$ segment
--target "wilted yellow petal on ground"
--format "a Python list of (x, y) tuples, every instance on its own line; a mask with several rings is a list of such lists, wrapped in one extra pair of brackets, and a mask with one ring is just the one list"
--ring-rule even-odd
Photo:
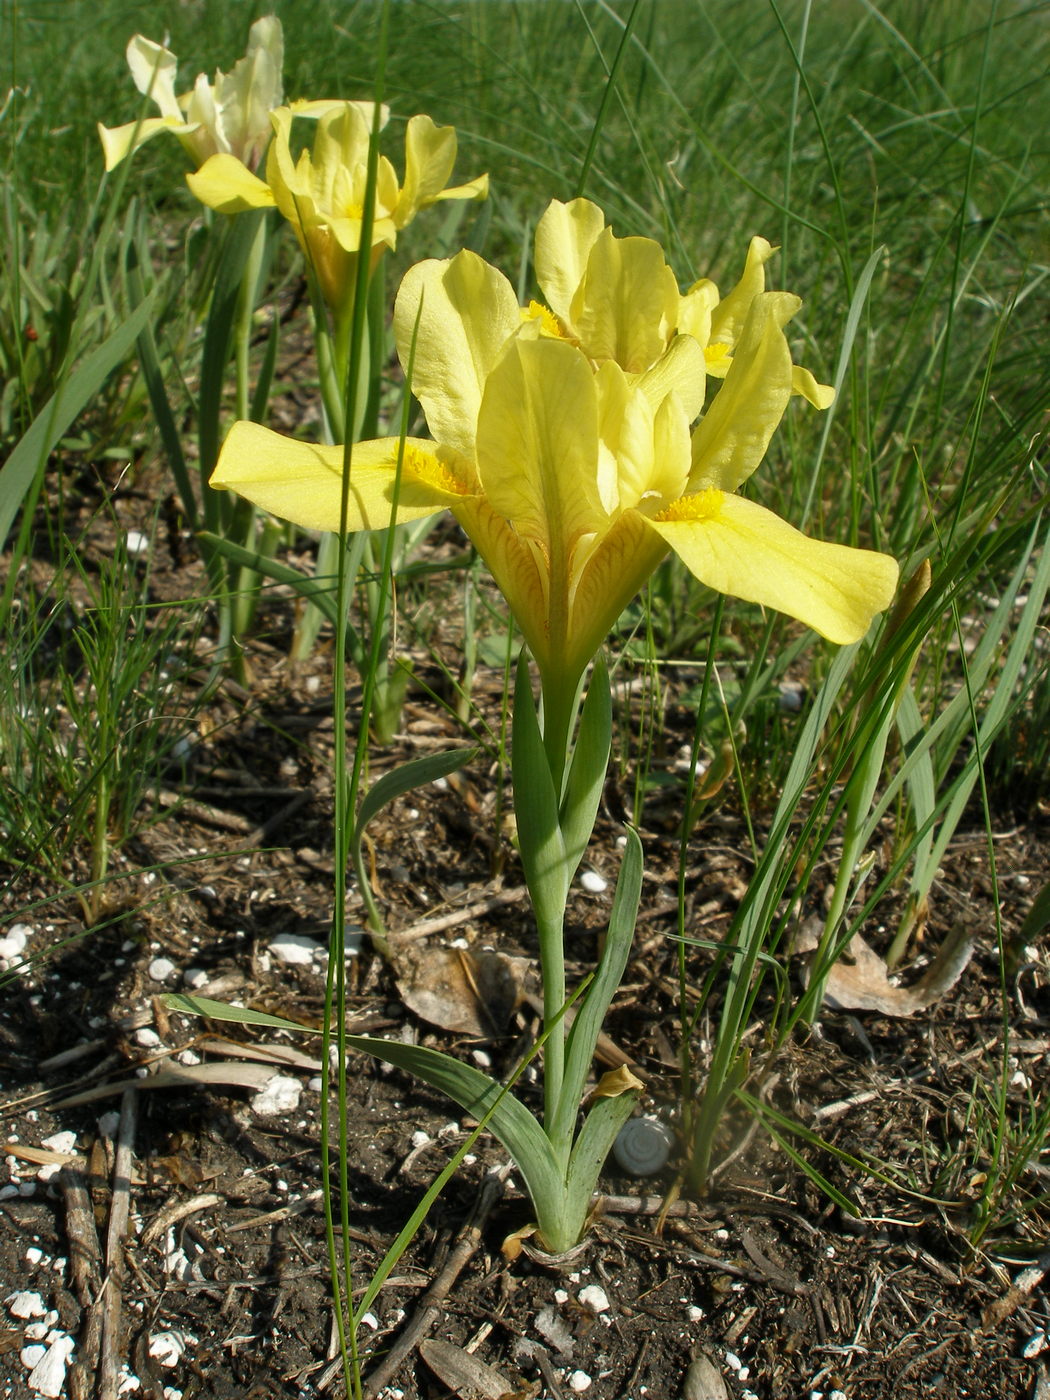
[(678, 501), (649, 523), (701, 582), (718, 591), (782, 611), (813, 628), (831, 641), (840, 644), (856, 642), (865, 635), (875, 614), (885, 609), (892, 600), (898, 577), (897, 561), (883, 554), (809, 539), (772, 512), (744, 498), (711, 490)]

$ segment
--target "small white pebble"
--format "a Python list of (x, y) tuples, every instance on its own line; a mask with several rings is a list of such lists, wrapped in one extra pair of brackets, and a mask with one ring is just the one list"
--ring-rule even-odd
[(22, 1348), (20, 1352), (20, 1359), (24, 1368), (32, 1370), (43, 1359), (47, 1351), (46, 1345), (39, 1343), (34, 1343)]
[(561, 1288), (556, 1288), (554, 1292), (555, 1301), (560, 1305), (562, 1305), (568, 1301), (569, 1295), (567, 1291)]
[(177, 1058), (179, 1063), (185, 1066), (193, 1066), (201, 1063), (201, 1056), (196, 1052), (190, 1049), (187, 1049), (180, 1052)]
[(315, 1093), (320, 1093), (323, 1088), (323, 1078), (319, 1075), (310, 1078), (307, 1083), (308, 1090)]
[(67, 1334), (59, 1332), (54, 1334), (45, 1354), (34, 1366), (27, 1380), (27, 1386), (41, 1395), (56, 1400), (65, 1393), (65, 1380), (68, 1363), (75, 1347), (74, 1339)]
[(424, 1147), (432, 1141), (431, 1137), (423, 1130), (416, 1130), (412, 1135), (410, 1140), (413, 1148), (418, 1149)]
[(23, 1319), (46, 1316), (48, 1310), (44, 1302), (42, 1295), (38, 1292), (26, 1290), (10, 1294), (5, 1299), (5, 1305), (13, 1317)]
[(16, 924), (11, 927), (4, 936), (0, 938), (0, 959), (9, 960), (20, 959), (23, 953), (29, 937), (33, 931), (28, 925)]
[(846, 1393), (841, 1390), (836, 1389), (829, 1393), (828, 1400), (847, 1400)]
[(361, 1318), (361, 1324), (374, 1331), (378, 1330), (379, 1324), (378, 1318), (371, 1312), (366, 1312)]
[(275, 1074), (252, 1099), (252, 1108), (258, 1115), (269, 1116), (294, 1111), (298, 1106), (302, 1088), (301, 1082), (297, 1079)]
[(149, 1027), (143, 1027), (135, 1032), (134, 1039), (136, 1044), (143, 1048), (150, 1049), (159, 1049), (162, 1043), (160, 1037), (156, 1031)]
[(312, 965), (317, 955), (321, 950), (321, 945), (313, 939), (289, 933), (282, 933), (270, 941), (268, 945), (270, 951), (277, 960), (287, 965)]
[(117, 1393), (118, 1397), (140, 1391), (141, 1383), (138, 1377), (127, 1369), (125, 1364), (118, 1378)]
[(492, 1064), (491, 1056), (485, 1051), (480, 1049), (476, 1049), (471, 1052), (471, 1056), (477, 1066), (483, 1069), (490, 1069)]
[(149, 964), (148, 974), (151, 979), (157, 982), (165, 982), (175, 973), (176, 969), (174, 963), (166, 957), (158, 957)]
[(578, 1394), (585, 1392), (592, 1385), (592, 1378), (585, 1372), (581, 1370), (575, 1370), (568, 1378), (569, 1389)]
[(607, 1311), (611, 1305), (605, 1290), (596, 1284), (590, 1284), (579, 1291), (578, 1298), (580, 1302), (597, 1314)]
[(61, 1171), (62, 1167), (60, 1163), (48, 1163), (40, 1166), (35, 1174), (38, 1181), (44, 1184), (50, 1181)]
[(40, 1146), (57, 1153), (66, 1154), (74, 1152), (78, 1135), (73, 1130), (63, 1130), (43, 1139)]
[(45, 1260), (44, 1252), (36, 1246), (29, 1246), (25, 1252), (25, 1258), (28, 1263), (34, 1266), (40, 1265)]
[(726, 1365), (735, 1371), (739, 1371), (742, 1364), (739, 1358), (733, 1352), (727, 1351), (725, 1355), (725, 1359)]
[(199, 989), (207, 984), (209, 979), (207, 972), (198, 968), (187, 968), (183, 974), (183, 984), (192, 990)]
[(149, 1355), (155, 1358), (161, 1366), (171, 1368), (177, 1364), (189, 1345), (196, 1345), (198, 1339), (190, 1334), (175, 1330), (169, 1330), (152, 1335), (149, 1340)]
[(1037, 1330), (1022, 1348), (1022, 1356), (1026, 1359), (1034, 1358), (1047, 1348), (1047, 1333), (1043, 1330)]
[(151, 545), (150, 537), (141, 531), (132, 529), (128, 531), (125, 538), (127, 551), (130, 555), (138, 556), (149, 552)]
[(696, 1322), (702, 1319), (705, 1315), (703, 1309), (695, 1305), (692, 1305), (687, 1308), (687, 1319), (691, 1322)]
[[(596, 872), (588, 870), (580, 874), (579, 883), (589, 893), (597, 894), (604, 892), (607, 888), (607, 881)], [(588, 1385), (591, 1382), (588, 1377)]]

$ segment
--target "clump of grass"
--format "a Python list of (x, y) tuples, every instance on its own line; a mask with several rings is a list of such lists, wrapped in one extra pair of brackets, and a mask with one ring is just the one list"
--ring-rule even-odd
[(129, 551), (126, 534), (114, 526), (113, 547), (92, 570), (67, 538), (62, 540), (59, 568), (48, 587), (37, 593), (29, 583), (5, 619), (4, 655), (11, 659), (0, 671), (0, 861), (15, 870), (27, 864), (77, 896), (88, 924), (97, 922), (107, 903), (106, 879), (113, 852), (151, 821), (156, 808), (150, 801), (188, 739), (197, 687), (190, 688), (198, 624), (190, 607), (159, 607), (151, 601), (148, 553)]

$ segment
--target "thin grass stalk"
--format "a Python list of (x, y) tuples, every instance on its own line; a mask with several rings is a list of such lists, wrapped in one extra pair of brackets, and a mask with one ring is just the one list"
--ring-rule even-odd
[[(345, 625), (335, 629), (333, 707), (334, 735), (335, 819), (334, 903), (325, 998), (323, 1049), (321, 1147), (326, 1232), (333, 1303), (347, 1394), (361, 1400), (362, 1391), (357, 1336), (358, 1322), (352, 1303), (352, 1258), (349, 1214), (350, 1196), (348, 1158), (346, 988), (345, 946), (346, 934), (347, 870), (367, 744), (372, 675), (370, 666), (365, 672), (356, 751), (348, 780), (346, 724), (348, 716), (346, 685), (347, 638)], [(353, 424), (358, 401), (360, 363), (365, 336), (369, 258), (363, 255), (357, 259), (354, 304), (343, 389), (346, 421)], [(375, 107), (369, 149), (360, 242), (362, 250), (370, 248), (375, 213), (380, 109), (385, 67), (388, 6), (384, 3), (375, 82)], [(337, 584), (337, 614), (342, 619), (348, 611), (353, 578), (349, 573), (346, 542), (353, 439), (347, 434), (344, 443)], [(338, 1127), (340, 1148), (338, 1177), (340, 1249), (336, 1236), (336, 1223), (330, 1172), (329, 1127), (330, 1058), (333, 1017), (336, 1023), (334, 1042), (337, 1056)]]

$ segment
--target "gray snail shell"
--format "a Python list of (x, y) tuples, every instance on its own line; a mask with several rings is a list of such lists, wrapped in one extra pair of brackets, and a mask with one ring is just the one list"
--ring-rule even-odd
[(649, 1116), (631, 1118), (621, 1130), (613, 1145), (613, 1156), (623, 1171), (631, 1176), (642, 1177), (655, 1174), (666, 1165), (675, 1141), (673, 1131), (658, 1118)]

